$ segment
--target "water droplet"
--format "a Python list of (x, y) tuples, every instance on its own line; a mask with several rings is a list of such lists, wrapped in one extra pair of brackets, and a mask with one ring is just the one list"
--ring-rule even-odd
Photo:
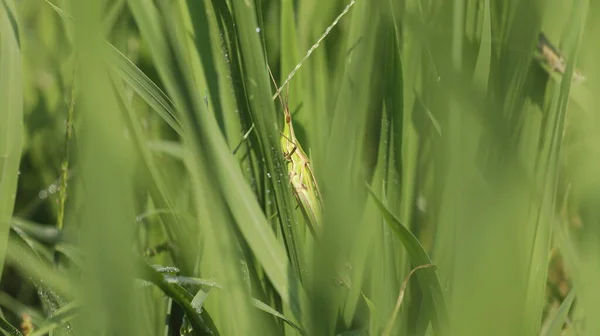
[(256, 33), (260, 33), (260, 29), (258, 26), (256, 29)]
[(38, 197), (41, 199), (46, 199), (48, 195), (48, 193), (44, 190), (43, 190), (39, 192)]
[(271, 178), (271, 174), (269, 173), (267, 173), (268, 178)]
[(270, 194), (270, 189), (267, 189), (266, 192), (268, 194)]
[(273, 204), (272, 203), (270, 200), (266, 203), (269, 205)]

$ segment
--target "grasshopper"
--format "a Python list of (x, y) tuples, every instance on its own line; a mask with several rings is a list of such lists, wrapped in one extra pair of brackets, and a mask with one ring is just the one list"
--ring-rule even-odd
[[(286, 160), (289, 180), (292, 186), (292, 191), (305, 218), (309, 229), (314, 238), (318, 239), (321, 230), (320, 225), (322, 208), (321, 199), (321, 194), (316, 181), (309, 158), (300, 145), (295, 135), (288, 103), (289, 95), (289, 86), (286, 86), (286, 102), (277, 94), (282, 105), (284, 116), (284, 127), (281, 133), (281, 138), (280, 142), (284, 158)], [(277, 84), (269, 67), (269, 73), (277, 89)]]
[[(551, 70), (564, 75), (566, 68), (566, 63), (564, 58), (559, 50), (554, 46), (550, 42), (544, 33), (540, 32), (538, 36), (537, 52), (538, 52), (537, 58), (543, 63), (547, 65)], [(584, 82), (585, 78), (579, 70), (575, 68), (573, 75), (573, 80), (578, 83)]]
[[(322, 211), (321, 194), (312, 169), (309, 158), (300, 145), (295, 135), (290, 111), (288, 102), (289, 98), (289, 86), (286, 86), (286, 94), (285, 103), (279, 94), (275, 95), (279, 97), (284, 113), (284, 127), (281, 133), (281, 146), (284, 158), (287, 163), (289, 180), (292, 186), (292, 191), (307, 223), (310, 231), (315, 240), (319, 239), (322, 233), (322, 229), (320, 225)], [(346, 262), (344, 269), (339, 271), (337, 276), (334, 280), (335, 283), (344, 287), (351, 288), (352, 281), (349, 275), (351, 268), (350, 262)], [(276, 88), (277, 84), (269, 67), (269, 73)]]

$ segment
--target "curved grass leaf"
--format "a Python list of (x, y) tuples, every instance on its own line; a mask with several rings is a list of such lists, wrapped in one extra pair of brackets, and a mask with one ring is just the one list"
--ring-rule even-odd
[(110, 61), (112, 66), (117, 73), (168, 125), (181, 136), (183, 133), (180, 123), (176, 115), (176, 111), (173, 103), (167, 95), (133, 63), (115, 47), (109, 43), (111, 51), (110, 56)]
[(252, 301), (252, 305), (257, 308), (282, 320), (295, 329), (299, 331), (301, 335), (306, 335), (306, 332), (301, 327), (296, 324), (291, 320), (284, 315), (280, 313), (276, 310), (259, 300), (253, 298)]
[[(132, 62), (115, 47), (107, 41), (110, 48), (109, 62), (115, 71), (159, 116), (180, 135), (182, 135), (181, 126), (176, 116), (174, 104), (166, 94), (147, 76)], [(70, 23), (74, 19), (71, 15), (59, 7), (46, 0), (46, 3), (64, 20)]]
[[(192, 299), (191, 304), (197, 311), (202, 311), (204, 303), (208, 296), (210, 289), (205, 291), (200, 289)], [(182, 325), (180, 329), (180, 333), (182, 336), (191, 334), (194, 330), (190, 328), (190, 323), (188, 318), (184, 317)]]
[[(367, 183), (367, 189), (381, 211), (387, 223), (403, 244), (413, 264), (418, 265), (433, 264), (427, 253), (416, 238), (385, 205)], [(442, 333), (447, 325), (447, 310), (445, 301), (439, 279), (434, 269), (430, 268), (425, 268), (418, 275), (418, 279), (420, 284), (424, 290), (424, 295), (433, 302), (433, 307), (432, 324), (437, 333)]]
[(194, 329), (199, 335), (218, 335), (218, 331), (215, 326), (210, 316), (206, 310), (197, 311), (192, 304), (193, 296), (182, 287), (179, 285), (171, 283), (160, 273), (142, 261), (140, 264), (141, 270), (141, 278), (152, 283), (162, 290), (165, 294), (171, 298), (181, 306)]

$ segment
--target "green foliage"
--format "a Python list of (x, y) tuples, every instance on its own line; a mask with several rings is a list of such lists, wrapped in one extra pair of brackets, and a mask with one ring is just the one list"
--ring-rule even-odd
[[(583, 0), (564, 1), (468, 0), (438, 1), (253, 0), (171, 1), (114, 0), (0, 0), (0, 269), (5, 273), (0, 283), (1, 331), (11, 335), (81, 335), (93, 334), (166, 335), (226, 335), (595, 335), (600, 334), (600, 290), (596, 283), (600, 276), (600, 120), (596, 115), (600, 50), (598, 43), (600, 5)], [(319, 186), (322, 213), (304, 217), (296, 196), (307, 182)], [(282, 150), (282, 132), (302, 146), (302, 159)], [(275, 93), (282, 93), (294, 123), (293, 136), (284, 129), (284, 110)], [(540, 46), (540, 31), (561, 53), (552, 59)], [(315, 173), (291, 185), (287, 168), (291, 156), (298, 174)], [(308, 228), (313, 217), (319, 220), (318, 240)], [(270, 85), (269, 67), (281, 87)]]

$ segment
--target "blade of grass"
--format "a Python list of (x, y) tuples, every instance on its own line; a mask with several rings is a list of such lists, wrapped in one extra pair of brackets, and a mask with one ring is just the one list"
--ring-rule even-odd
[(29, 237), (46, 244), (57, 244), (61, 239), (61, 232), (54, 227), (44, 225), (16, 217), (11, 218), (11, 225), (13, 229), (18, 230), (25, 234)]
[(154, 269), (143, 262), (139, 262), (140, 272), (141, 278), (152, 283), (162, 290), (165, 294), (169, 296), (183, 308), (195, 331), (202, 335), (219, 335), (219, 333), (207, 311), (205, 309), (197, 311), (191, 303), (193, 299), (193, 296), (178, 284), (169, 283), (165, 277)]
[(16, 264), (22, 272), (27, 276), (24, 277), (36, 285), (44, 288), (48, 288), (62, 297), (69, 299), (75, 297), (75, 291), (77, 287), (70, 279), (59, 273), (51, 266), (49, 257), (45, 262), (33, 252), (22, 239), (15, 235), (9, 239), (7, 255), (7, 262)]
[(263, 302), (256, 299), (252, 299), (252, 305), (257, 308), (269, 314), (282, 320), (289, 325), (295, 329), (302, 335), (306, 335), (306, 333), (303, 329), (288, 318)]
[(383, 71), (383, 65), (377, 61), (383, 57), (386, 43), (382, 33), (389, 22), (383, 12), (382, 0), (371, 2), (357, 2), (350, 19), (350, 33), (345, 45), (344, 71), (339, 74), (339, 92), (333, 112), (328, 141), (321, 153), (326, 154), (314, 163), (317, 179), (323, 191), (324, 221), (323, 243), (315, 247), (313, 262), (313, 270), (319, 277), (312, 289), (311, 296), (315, 298), (312, 303), (311, 320), (312, 332), (324, 335), (333, 333), (339, 310), (344, 298), (345, 293), (331, 290), (329, 280), (336, 277), (335, 273), (352, 251), (348, 247), (366, 243), (356, 236), (360, 229), (361, 222), (365, 209), (366, 194), (361, 186), (363, 181), (372, 177), (375, 164), (374, 160), (379, 136), (379, 128), (381, 124), (381, 87)]
[[(124, 81), (130, 85), (134, 90), (160, 117), (180, 135), (182, 135), (181, 125), (177, 118), (175, 108), (173, 103), (165, 93), (133, 63), (115, 47), (106, 41), (110, 48), (110, 53), (108, 58), (108, 62)], [(44, 1), (68, 24), (73, 24), (73, 17), (68, 13), (59, 7), (46, 0)]]
[(561, 335), (562, 329), (568, 318), (568, 315), (575, 298), (575, 291), (571, 290), (569, 294), (561, 304), (556, 314), (552, 319), (552, 321), (548, 328), (544, 334), (544, 336), (557, 336)]
[(122, 90), (119, 90), (117, 85), (113, 80), (113, 87), (115, 94), (118, 98), (118, 102), (127, 116), (126, 120), (129, 130), (133, 136), (135, 146), (144, 163), (145, 173), (149, 178), (149, 191), (151, 196), (157, 207), (168, 209), (169, 214), (161, 213), (160, 216), (164, 224), (163, 226), (170, 242), (179, 242), (182, 253), (174, 256), (180, 267), (187, 271), (193, 269), (193, 258), (185, 256), (195, 255), (196, 245), (192, 243), (192, 238), (187, 227), (181, 221), (179, 216), (173, 216), (172, 214), (177, 213), (173, 196), (174, 188), (169, 188), (167, 182), (165, 173), (159, 168), (159, 162), (155, 156), (153, 156), (139, 119), (132, 107), (126, 103)]
[(77, 302), (72, 302), (62, 307), (54, 313), (51, 317), (44, 321), (44, 323), (40, 325), (30, 334), (27, 336), (41, 336), (50, 333), (62, 325), (68, 322), (74, 318), (78, 315), (80, 306)]
[(2, 317), (0, 317), (0, 328), (5, 332), (12, 336), (22, 336), (23, 334), (17, 328), (12, 325)]
[(19, 34), (14, 3), (10, 0), (2, 0), (0, 7), (0, 273), (2, 272), (5, 256), (10, 223), (14, 208), (19, 171), (23, 124), (23, 96), (21, 60)]
[[(432, 264), (431, 260), (417, 239), (381, 201), (368, 184), (367, 189), (381, 211), (388, 224), (402, 242), (407, 252), (412, 263), (417, 265)], [(446, 305), (442, 289), (436, 272), (432, 269), (425, 269), (418, 276), (419, 282), (424, 290), (425, 296), (432, 301), (435, 313), (432, 320), (433, 327), (436, 332), (442, 332), (447, 324), (447, 316)]]
[(396, 320), (401, 306), (403, 301), (405, 292), (409, 281), (413, 274), (420, 269), (431, 267), (436, 267), (429, 263), (428, 265), (420, 265), (414, 268), (409, 274), (404, 281), (400, 289), (400, 292), (393, 312), (389, 319), (385, 329), (382, 333), (382, 335), (390, 335), (394, 326)]
[(135, 208), (134, 175), (137, 158), (132, 141), (126, 132), (126, 125), (116, 96), (113, 92), (106, 62), (109, 51), (103, 35), (102, 16), (105, 0), (92, 0), (84, 2), (73, 0), (72, 5), (74, 41), (75, 52), (80, 62), (77, 68), (77, 83), (80, 90), (78, 114), (80, 123), (76, 133), (78, 137), (78, 162), (81, 172), (79, 183), (83, 193), (79, 201), (83, 204), (79, 232), (81, 236), (79, 242), (86, 257), (86, 262), (82, 267), (84, 291), (83, 295), (82, 319), (88, 328), (109, 333), (139, 334), (142, 329), (142, 321), (140, 311), (134, 307), (140, 293), (134, 290), (134, 261), (131, 243), (134, 238)]
[[(568, 37), (565, 51), (568, 62), (565, 74), (562, 78), (558, 92), (554, 94), (543, 139), (546, 139), (541, 150), (541, 156), (539, 174), (543, 188), (543, 203), (538, 215), (530, 268), (529, 286), (527, 293), (528, 313), (532, 314), (532, 318), (525, 320), (530, 322), (527, 327), (530, 333), (537, 332), (540, 328), (544, 305), (546, 289), (546, 281), (548, 270), (548, 258), (550, 247), (551, 233), (550, 221), (542, 215), (546, 213), (554, 214), (556, 210), (557, 186), (559, 178), (560, 161), (570, 99), (572, 87), (571, 87), (575, 61), (581, 34), (585, 20), (585, 11), (586, 5), (582, 2), (578, 2), (574, 8), (579, 8), (572, 13), (571, 21), (579, 23), (567, 29)], [(544, 211), (546, 207), (550, 211)]]
[(169, 97), (134, 64), (124, 55), (117, 49), (111, 45), (111, 56), (109, 62), (122, 79), (130, 85), (134, 90), (160, 117), (180, 135), (182, 135), (181, 125), (179, 121), (173, 104)]

